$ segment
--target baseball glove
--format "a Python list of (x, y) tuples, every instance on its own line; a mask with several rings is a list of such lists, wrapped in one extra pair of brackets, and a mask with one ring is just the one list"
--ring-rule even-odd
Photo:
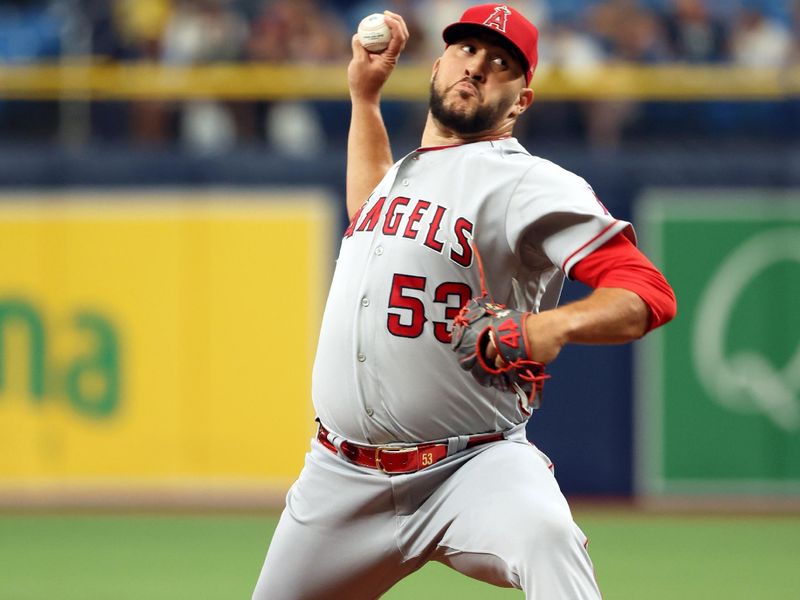
[[(481, 385), (517, 394), (521, 411), (527, 414), (539, 407), (545, 379), (549, 378), (542, 363), (531, 360), (525, 326), (525, 322), (530, 313), (521, 312), (493, 302), (486, 296), (471, 299), (460, 311), (453, 323), (451, 346), (462, 369), (469, 371)], [(503, 362), (500, 367), (486, 357), (486, 349), (492, 340)]]

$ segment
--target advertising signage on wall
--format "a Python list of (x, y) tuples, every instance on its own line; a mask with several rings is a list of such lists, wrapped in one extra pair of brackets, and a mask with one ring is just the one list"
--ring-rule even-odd
[(310, 394), (311, 367), (330, 269), (336, 213), (326, 195), (313, 190), (148, 191), (144, 190), (2, 194), (0, 201), (0, 500), (4, 493), (112, 488), (117, 489), (265, 489), (283, 493), (299, 471), (314, 425)]
[(677, 293), (679, 312), (674, 322), (640, 343), (636, 369), (637, 451), (637, 483), (639, 492), (648, 495), (693, 494), (800, 495), (800, 192), (741, 191), (658, 190), (647, 193), (637, 207), (637, 227), (644, 247), (663, 270)]

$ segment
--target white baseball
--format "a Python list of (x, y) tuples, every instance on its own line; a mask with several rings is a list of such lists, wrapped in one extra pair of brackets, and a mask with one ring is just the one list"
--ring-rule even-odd
[(375, 13), (364, 18), (360, 23), (357, 31), (360, 42), (366, 50), (372, 53), (379, 53), (386, 49), (391, 38), (391, 31), (386, 23), (383, 15), (379, 13)]

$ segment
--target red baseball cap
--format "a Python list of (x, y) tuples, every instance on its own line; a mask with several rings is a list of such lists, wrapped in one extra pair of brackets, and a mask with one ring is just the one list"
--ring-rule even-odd
[(523, 65), (527, 84), (529, 85), (538, 61), (538, 29), (518, 11), (503, 4), (484, 4), (469, 8), (463, 14), (460, 20), (447, 26), (442, 33), (444, 41), (449, 45), (469, 34), (469, 30), (476, 27), (488, 29), (505, 38), (518, 53)]

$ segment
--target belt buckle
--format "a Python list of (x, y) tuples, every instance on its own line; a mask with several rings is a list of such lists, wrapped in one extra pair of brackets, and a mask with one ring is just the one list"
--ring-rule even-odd
[[(385, 469), (380, 459), (381, 452), (385, 451), (399, 454), (403, 453), (416, 452), (418, 451), (418, 446), (406, 448), (400, 448), (389, 446), (377, 446), (375, 450), (375, 465), (377, 469), (386, 474), (392, 474)], [(405, 471), (409, 473), (414, 471)]]

